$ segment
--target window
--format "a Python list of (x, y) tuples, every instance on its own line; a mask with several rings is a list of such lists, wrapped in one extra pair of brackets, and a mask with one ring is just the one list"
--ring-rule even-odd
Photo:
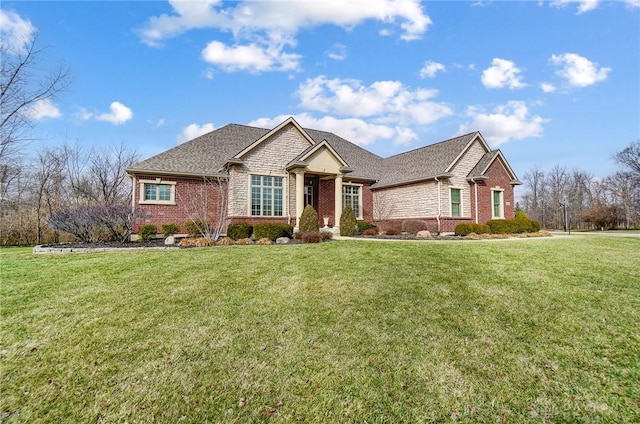
[(358, 219), (362, 219), (361, 200), (361, 187), (353, 185), (343, 185), (343, 208), (350, 206), (353, 210), (355, 214)]
[(140, 203), (145, 204), (175, 204), (175, 182), (171, 182), (163, 181), (159, 178), (151, 181), (140, 181)]
[(504, 218), (503, 199), (503, 191), (496, 190), (492, 190), (492, 218), (497, 219)]
[(283, 177), (277, 177), (269, 176), (251, 175), (251, 216), (283, 216)]
[(461, 196), (461, 189), (452, 188), (450, 189), (451, 209), (451, 217), (462, 217)]

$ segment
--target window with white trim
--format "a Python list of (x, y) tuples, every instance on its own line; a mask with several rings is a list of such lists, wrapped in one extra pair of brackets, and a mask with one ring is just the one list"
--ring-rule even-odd
[(462, 204), (461, 189), (457, 188), (450, 188), (450, 216), (455, 217), (462, 217)]
[(175, 189), (176, 183), (174, 182), (163, 181), (159, 178), (155, 180), (140, 181), (140, 204), (175, 204)]
[(251, 216), (283, 216), (284, 212), (283, 207), (283, 177), (256, 175), (251, 175)]
[(358, 185), (343, 185), (343, 209), (347, 206), (351, 207), (355, 214), (357, 219), (362, 219), (362, 186)]
[(500, 219), (504, 218), (504, 211), (503, 190), (492, 190), (492, 219)]

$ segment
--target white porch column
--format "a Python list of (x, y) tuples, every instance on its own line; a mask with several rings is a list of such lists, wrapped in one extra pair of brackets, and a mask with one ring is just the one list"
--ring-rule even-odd
[(337, 174), (335, 180), (335, 206), (334, 231), (339, 230), (340, 222), (340, 217), (343, 209), (342, 202), (342, 186), (343, 178), (342, 174)]
[(296, 217), (296, 223), (295, 228), (299, 228), (299, 221), (304, 209), (304, 174), (305, 174), (303, 169), (297, 169), (294, 171), (296, 178)]

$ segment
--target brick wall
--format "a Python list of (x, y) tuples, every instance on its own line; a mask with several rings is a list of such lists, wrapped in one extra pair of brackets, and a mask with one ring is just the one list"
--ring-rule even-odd
[(156, 181), (157, 176), (137, 175), (135, 181), (133, 191), (136, 213), (133, 232), (137, 234), (140, 224), (155, 224), (160, 233), (162, 224), (172, 222), (181, 226), (181, 232), (185, 232), (184, 224), (193, 218), (206, 217), (211, 221), (217, 220), (218, 202), (225, 189), (223, 184), (222, 192), (217, 182), (203, 183), (203, 179), (166, 177), (161, 178), (161, 183), (168, 182), (175, 182), (175, 196), (176, 204), (140, 204), (140, 181)]
[(492, 218), (493, 201), (492, 196), (492, 189), (496, 189), (503, 190), (504, 219), (513, 219), (515, 215), (514, 194), (514, 188), (510, 183), (511, 179), (499, 159), (497, 159), (491, 165), (485, 174), (489, 179), (478, 183), (478, 219), (479, 223), (485, 223)]

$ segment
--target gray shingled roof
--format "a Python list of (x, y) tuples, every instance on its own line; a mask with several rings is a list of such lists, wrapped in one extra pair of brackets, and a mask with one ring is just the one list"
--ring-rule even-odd
[(376, 187), (380, 187), (390, 185), (395, 185), (412, 181), (418, 181), (446, 174), (448, 169), (453, 162), (464, 149), (475, 137), (479, 133), (475, 132), (399, 154), (385, 159), (384, 170)]
[[(379, 180), (375, 187), (399, 184), (427, 179), (446, 174), (447, 169), (478, 133), (472, 133), (403, 153), (384, 159), (349, 141), (332, 133), (311, 129), (304, 129), (311, 138), (317, 143), (325, 140), (354, 171), (348, 174), (349, 178), (372, 180)], [(128, 167), (127, 172), (136, 173), (183, 175), (217, 175), (223, 167), (225, 163), (271, 130), (235, 124), (230, 124)], [(485, 155), (481, 163), (489, 156)]]
[(499, 150), (494, 150), (486, 153), (483, 156), (470, 172), (468, 175), (468, 178), (480, 177), (485, 175), (483, 173), (487, 167), (499, 152)]
[(202, 175), (212, 176), (218, 174), (228, 160), (271, 130), (234, 124), (230, 124), (196, 138), (129, 167), (126, 171), (134, 173), (171, 174)]

